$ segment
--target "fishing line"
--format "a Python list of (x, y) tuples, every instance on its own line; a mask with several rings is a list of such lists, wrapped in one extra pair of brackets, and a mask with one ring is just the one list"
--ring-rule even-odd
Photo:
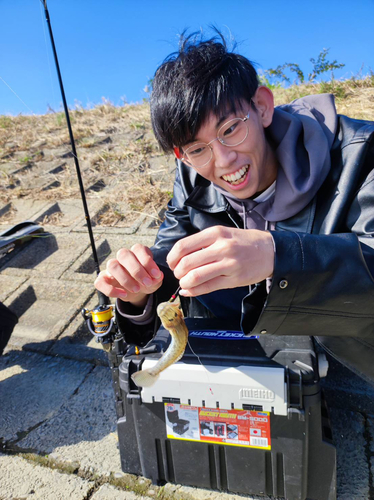
[(18, 95), (5, 81), (0, 75), (0, 80), (4, 81), (3, 82), (13, 93), (24, 105), (31, 113), (32, 115), (36, 115), (35, 114), (29, 107)]
[[(208, 371), (202, 362), (200, 358), (194, 351), (189, 341), (189, 338), (187, 338), (187, 343), (190, 349), (193, 354), (198, 360), (200, 364), (203, 368), (205, 373), (206, 373), (208, 380), (209, 385), (210, 383), (209, 373)], [(172, 303), (173, 302), (175, 301), (178, 296), (180, 289), (181, 291), (181, 286), (179, 286), (176, 291), (172, 295), (168, 302)], [(212, 395), (213, 395), (213, 391), (210, 386), (209, 389)]]
[[(208, 379), (208, 382), (210, 385), (211, 381), (209, 376), (209, 372), (205, 366), (202, 362), (199, 356), (195, 353), (190, 344), (189, 339), (187, 339), (187, 343), (190, 349), (193, 354), (198, 360), (200, 364), (204, 369), (204, 373), (205, 372)], [(209, 385), (209, 389), (212, 396), (213, 395), (213, 391), (211, 387)]]

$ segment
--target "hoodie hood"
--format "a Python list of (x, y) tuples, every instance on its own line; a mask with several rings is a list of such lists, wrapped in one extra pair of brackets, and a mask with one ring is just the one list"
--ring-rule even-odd
[(263, 229), (265, 221), (276, 222), (290, 218), (300, 212), (315, 196), (325, 179), (331, 167), (330, 150), (334, 140), (337, 127), (337, 116), (333, 94), (320, 94), (304, 97), (296, 100), (289, 104), (276, 107), (274, 111), (273, 121), (267, 130), (267, 137), (272, 142), (278, 161), (278, 170), (275, 188), (269, 196), (259, 196), (253, 199), (242, 200), (237, 198), (220, 187), (214, 186), (244, 219), (245, 227)]

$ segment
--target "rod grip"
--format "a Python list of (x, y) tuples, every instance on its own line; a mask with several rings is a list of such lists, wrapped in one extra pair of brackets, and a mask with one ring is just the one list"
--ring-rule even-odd
[(102, 291), (97, 290), (97, 292), (99, 300), (99, 305), (106, 305), (110, 304), (110, 299), (101, 292)]

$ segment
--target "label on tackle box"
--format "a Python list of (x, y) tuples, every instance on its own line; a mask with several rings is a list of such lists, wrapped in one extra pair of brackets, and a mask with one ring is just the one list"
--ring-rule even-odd
[(228, 445), (264, 449), (271, 450), (270, 424), (270, 412), (242, 410), (234, 409), (230, 410), (183, 405), (182, 404), (164, 403), (167, 437), (171, 439), (179, 439), (193, 441), (207, 442)]
[(260, 337), (257, 335), (246, 336), (242, 331), (225, 330), (191, 330), (189, 333), (189, 337), (193, 337), (208, 338), (214, 340), (218, 339), (225, 340), (244, 340), (257, 339)]

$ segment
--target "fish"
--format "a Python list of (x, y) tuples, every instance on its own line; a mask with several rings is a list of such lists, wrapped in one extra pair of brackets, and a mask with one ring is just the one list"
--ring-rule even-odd
[(151, 387), (157, 380), (161, 372), (182, 358), (187, 344), (189, 332), (184, 320), (183, 315), (178, 303), (169, 302), (160, 303), (157, 308), (157, 314), (161, 320), (163, 326), (171, 335), (172, 339), (168, 348), (164, 354), (159, 360), (154, 367), (136, 372), (130, 376), (138, 387)]

